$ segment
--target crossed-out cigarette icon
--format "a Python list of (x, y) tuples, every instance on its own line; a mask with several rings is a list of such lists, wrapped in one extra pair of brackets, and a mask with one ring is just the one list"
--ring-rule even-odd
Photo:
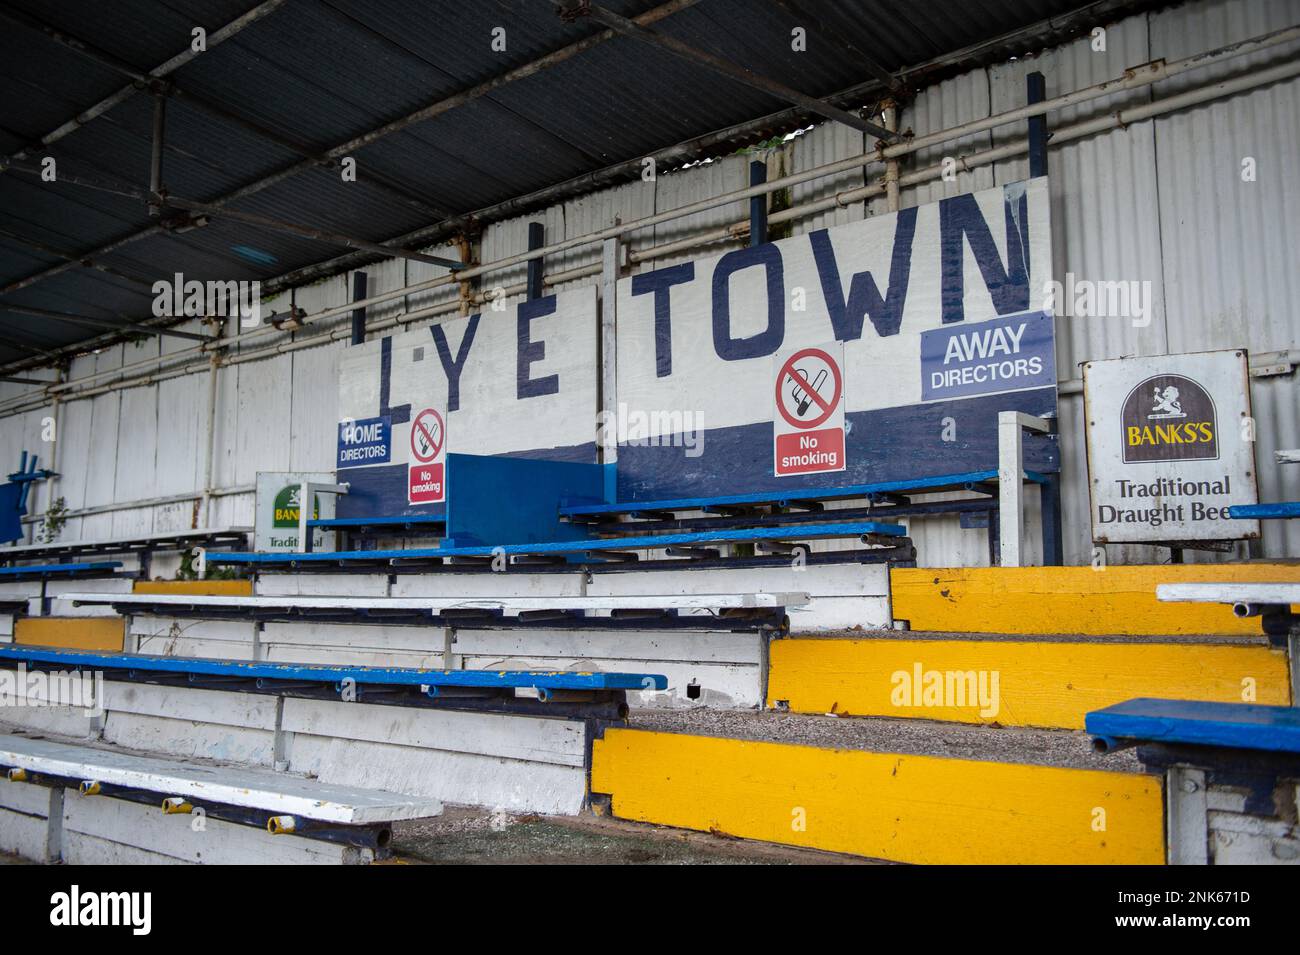
[(798, 378), (792, 378), (790, 395), (797, 404), (796, 413), (797, 417), (803, 417), (812, 401), (808, 388), (820, 394), (820, 386), (826, 380), (828, 373), (827, 369), (822, 368), (813, 381), (809, 383), (807, 373), (804, 369), (796, 367), (794, 370)]

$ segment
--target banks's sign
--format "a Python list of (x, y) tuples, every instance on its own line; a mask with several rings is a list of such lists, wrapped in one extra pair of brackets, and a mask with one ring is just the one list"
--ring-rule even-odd
[(1090, 362), (1084, 365), (1085, 395), (1093, 538), (1098, 542), (1115, 543), (1245, 539), (1259, 536), (1259, 521), (1235, 520), (1228, 516), (1229, 505), (1257, 503), (1254, 450), (1254, 425), (1250, 408), (1247, 357), (1243, 350), (1226, 351)]
[[(255, 549), (260, 552), (292, 552), (298, 550), (299, 522), (302, 504), (300, 500), (301, 485), (304, 480), (320, 484), (334, 484), (334, 476), (327, 472), (258, 472), (256, 476), (255, 507)], [(316, 494), (312, 502), (309, 517), (314, 519), (335, 517), (334, 502), (335, 496), (330, 494)], [(333, 534), (317, 528), (310, 531), (314, 550), (327, 550), (333, 547)]]

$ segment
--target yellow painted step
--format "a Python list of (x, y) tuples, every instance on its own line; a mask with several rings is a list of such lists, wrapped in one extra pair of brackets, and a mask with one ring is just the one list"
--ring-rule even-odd
[(593, 747), (592, 792), (611, 794), (613, 815), (626, 819), (904, 862), (939, 864), (1162, 864), (1165, 858), (1161, 779), (1145, 775), (881, 753), (612, 728)]
[(23, 645), (57, 647), (78, 649), (122, 651), (124, 647), (125, 623), (123, 617), (26, 617), (16, 619), (14, 623), (14, 643)]
[(1051, 728), (1083, 729), (1085, 713), (1140, 696), (1289, 706), (1291, 699), (1286, 653), (1266, 647), (1194, 643), (1132, 643), (1067, 641), (838, 639), (790, 638), (771, 643), (768, 705), (787, 700), (793, 712), (899, 717)]
[(151, 581), (136, 581), (133, 585), (133, 592), (139, 594), (170, 594), (192, 596), (249, 596), (253, 594), (252, 580), (235, 579), (237, 580)]
[(890, 571), (894, 619), (910, 620), (912, 630), (1017, 634), (1153, 635), (1260, 634), (1258, 619), (1238, 619), (1228, 605), (1161, 603), (1155, 597), (1157, 584), (1195, 582), (1300, 582), (1300, 564), (1217, 564), (1142, 566), (994, 568), (896, 568)]

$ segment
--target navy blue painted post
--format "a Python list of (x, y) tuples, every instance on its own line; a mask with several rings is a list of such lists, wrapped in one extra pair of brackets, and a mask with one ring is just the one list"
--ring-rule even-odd
[[(361, 345), (365, 340), (366, 318), (366, 307), (353, 308), (351, 315), (352, 328), (351, 335), (351, 345)], [(352, 301), (357, 302), (366, 298), (368, 293), (368, 275), (362, 271), (353, 272), (352, 295)]]
[[(1047, 124), (1045, 115), (1028, 118), (1029, 168), (1030, 178), (1048, 175), (1047, 150)], [(1045, 89), (1045, 76), (1040, 72), (1035, 71), (1027, 74), (1027, 103), (1031, 105), (1041, 102), (1046, 98)]]
[[(543, 259), (539, 257), (527, 261), (527, 285), (526, 296), (527, 300), (535, 300), (543, 297)], [(544, 225), (539, 222), (530, 222), (528, 226), (528, 250), (534, 250), (540, 248), (544, 245)]]
[[(1040, 487), (1043, 554), (1044, 565), (1059, 566), (1063, 564), (1062, 508), (1060, 474), (1048, 474), (1046, 483)], [(1028, 119), (1029, 167), (1029, 177), (1046, 176), (1048, 172), (1047, 133), (1046, 115), (1040, 115)], [(1031, 105), (1046, 99), (1045, 77), (1040, 71), (1027, 74), (1027, 103)]]
[[(767, 213), (767, 194), (752, 196), (750, 202), (750, 245), (755, 246), (766, 242), (768, 230)], [(767, 170), (766, 163), (761, 160), (752, 160), (749, 167), (750, 171), (749, 184), (753, 186), (762, 184), (767, 181)]]
[(1048, 473), (1044, 484), (1040, 486), (1043, 556), (1045, 566), (1061, 566), (1063, 562), (1062, 511), (1060, 473)]

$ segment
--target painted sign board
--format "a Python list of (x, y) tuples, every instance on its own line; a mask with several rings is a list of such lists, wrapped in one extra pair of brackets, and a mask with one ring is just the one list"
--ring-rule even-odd
[[(546, 459), (596, 463), (598, 336), (595, 286), (589, 286), (506, 307), (443, 320), (345, 349), (341, 356), (337, 478), (350, 484), (350, 493), (339, 501), (339, 517), (442, 515), (445, 503), (445, 480), (434, 480), (433, 470), (449, 451), (477, 455), (517, 455)], [(444, 442), (437, 460), (421, 461), (411, 444), (421, 410), (436, 409), (445, 432), (455, 436), (453, 447)], [(427, 479), (412, 480), (412, 467), (430, 472)]]
[(1258, 502), (1247, 354), (1244, 349), (1095, 361), (1084, 364), (1085, 409), (1093, 540), (1101, 543), (1123, 543), (1245, 539), (1259, 537), (1259, 521), (1229, 519), (1228, 506)]
[(348, 468), (372, 464), (387, 464), (391, 458), (391, 415), (382, 415), (360, 420), (347, 420), (339, 422), (336, 468)]
[[(996, 467), (997, 414), (1008, 409), (1048, 417), (1057, 412), (1053, 318), (1043, 310), (1052, 277), (1051, 233), (1046, 179), (1034, 179), (734, 251), (714, 258), (683, 262), (628, 277), (618, 282), (617, 399), (620, 415), (650, 426), (618, 440), (618, 496), (620, 500), (692, 497), (906, 480)], [(773, 359), (834, 341), (842, 351), (844, 448), (842, 468), (780, 473), (774, 465)], [(1054, 439), (1036, 443), (1026, 456), (1027, 469), (1059, 471), (1059, 451)]]
[[(301, 482), (306, 481), (324, 484), (334, 484), (334, 475), (328, 472), (258, 472), (256, 478), (255, 501), (255, 549), (259, 552), (293, 552), (298, 550)], [(315, 494), (312, 503), (312, 518), (328, 519), (335, 516), (335, 494)], [(312, 550), (332, 550), (334, 536), (331, 532), (313, 529)]]
[(844, 372), (842, 343), (835, 342), (778, 354), (774, 362), (774, 475), (779, 476), (845, 471)]
[(435, 408), (427, 407), (414, 412), (410, 433), (410, 453), (408, 469), (408, 503), (413, 504), (437, 503), (446, 500), (445, 460), (446, 440), (445, 416)]
[(927, 401), (1009, 392), (1023, 389), (1055, 386), (1054, 336), (1054, 317), (1050, 312), (1036, 311), (971, 324), (965, 323), (921, 332), (922, 400)]

